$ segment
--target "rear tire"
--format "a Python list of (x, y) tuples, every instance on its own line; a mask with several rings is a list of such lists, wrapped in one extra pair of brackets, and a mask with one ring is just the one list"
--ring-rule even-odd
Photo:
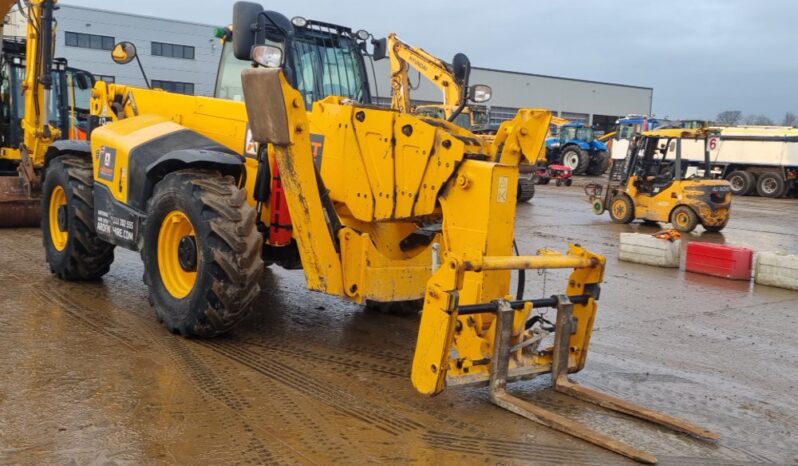
[(675, 208), (672, 212), (670, 217), (670, 221), (673, 227), (679, 232), (688, 233), (693, 231), (698, 224), (698, 217), (692, 208), (683, 205)]
[(742, 196), (750, 194), (756, 188), (756, 177), (750, 172), (743, 170), (736, 170), (727, 175), (726, 180), (730, 182), (732, 194), (738, 196)]
[(107, 273), (114, 258), (114, 245), (104, 241), (97, 236), (95, 228), (93, 193), (93, 171), (91, 162), (80, 157), (72, 156), (62, 156), (52, 161), (48, 166), (42, 189), (41, 227), (46, 259), (53, 274), (64, 280), (96, 280)]
[(758, 194), (763, 197), (772, 198), (777, 198), (783, 196), (786, 190), (786, 184), (784, 179), (781, 174), (774, 172), (768, 172), (760, 175), (756, 183), (756, 189)]
[(609, 166), (610, 160), (610, 156), (608, 152), (604, 151), (599, 151), (590, 161), (589, 165), (587, 169), (586, 174), (590, 176), (600, 176), (604, 174), (607, 170)]
[(531, 179), (523, 178), (519, 178), (518, 180), (517, 203), (526, 203), (534, 197), (535, 193), (535, 182)]
[(580, 175), (584, 174), (588, 167), (590, 160), (589, 154), (574, 145), (564, 150), (560, 158), (560, 163), (571, 168), (573, 174)]
[(145, 269), (144, 276), (157, 317), (169, 331), (186, 336), (211, 337), (226, 333), (247, 316), (252, 302), (260, 292), (259, 279), (265, 267), (261, 258), (262, 238), (256, 229), (255, 210), (247, 204), (245, 191), (237, 187), (234, 179), (214, 172), (193, 170), (181, 170), (168, 175), (155, 186), (154, 194), (148, 203), (147, 216), (144, 225), (142, 257)]
[(611, 200), (609, 208), (610, 217), (614, 223), (623, 224), (630, 224), (634, 219), (634, 205), (628, 195), (624, 194), (618, 194)]

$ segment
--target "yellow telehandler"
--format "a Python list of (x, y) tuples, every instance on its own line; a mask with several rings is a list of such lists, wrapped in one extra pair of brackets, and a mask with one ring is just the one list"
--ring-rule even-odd
[[(556, 391), (709, 440), (718, 436), (698, 426), (580, 386), (567, 377), (585, 366), (606, 259), (574, 244), (564, 256), (548, 249), (531, 256), (512, 255), (518, 170), (522, 154), (539, 152), (549, 127), (549, 111), (524, 109), (505, 128), (500, 155), (483, 139), (452, 123), (371, 106), (363, 54), (368, 33), (298, 17), (291, 20), (252, 2), (236, 2), (233, 11), (235, 37), (225, 42), (219, 80), (228, 79), (227, 65), (240, 73), (244, 102), (173, 94), (98, 81), (93, 91), (90, 146), (49, 159), (45, 172), (42, 201), (42, 229), (46, 259), (58, 277), (75, 280), (97, 278), (108, 272), (116, 245), (142, 253), (144, 276), (157, 315), (169, 330), (188, 336), (213, 336), (227, 331), (241, 321), (260, 294), (259, 277), (265, 262), (280, 262), (295, 254), (304, 271), (308, 288), (357, 303), (422, 300), (423, 306), (411, 380), (421, 394), (436, 395), (448, 386), (488, 384), (493, 403), (542, 424), (643, 462), (656, 462), (656, 457), (508, 393), (507, 382), (550, 374)], [(559, 296), (537, 299), (510, 296), (510, 270), (573, 268), (568, 284)], [(115, 61), (125, 64), (135, 57), (135, 45), (120, 42), (111, 53)], [(547, 324), (540, 311), (556, 307), (557, 322)], [(253, 155), (243, 156), (248, 139), (257, 144)], [(241, 59), (252, 63), (241, 72)]]

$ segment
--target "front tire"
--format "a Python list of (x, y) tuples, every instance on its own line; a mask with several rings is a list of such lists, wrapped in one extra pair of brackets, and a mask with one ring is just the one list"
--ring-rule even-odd
[(114, 246), (97, 237), (95, 227), (93, 193), (93, 173), (91, 161), (75, 156), (62, 156), (52, 161), (48, 166), (42, 189), (42, 219), (41, 223), (43, 243), (46, 259), (53, 274), (64, 280), (95, 280), (107, 274), (114, 259)]
[(627, 194), (618, 194), (611, 201), (609, 211), (612, 222), (620, 224), (630, 224), (634, 219), (634, 206), (632, 201)]
[(607, 170), (609, 166), (610, 160), (610, 156), (608, 152), (604, 151), (600, 151), (590, 160), (589, 165), (587, 169), (586, 174), (590, 176), (600, 176), (604, 174)]
[(670, 218), (671, 223), (676, 230), (683, 233), (688, 233), (693, 231), (698, 224), (698, 217), (692, 208), (683, 205), (675, 208), (672, 212)]
[(260, 292), (259, 280), (264, 268), (261, 256), (262, 239), (257, 230), (254, 209), (247, 204), (245, 191), (237, 187), (233, 178), (207, 171), (183, 170), (169, 174), (157, 184), (147, 207), (147, 217), (144, 224), (142, 257), (145, 269), (144, 276), (158, 318), (169, 331), (186, 336), (211, 337), (226, 333), (247, 316), (251, 304)]

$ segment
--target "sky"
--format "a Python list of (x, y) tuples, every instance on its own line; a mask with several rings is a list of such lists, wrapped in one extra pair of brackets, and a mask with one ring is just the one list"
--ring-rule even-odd
[[(654, 88), (653, 112), (660, 117), (710, 120), (723, 110), (740, 110), (745, 114), (763, 114), (779, 122), (786, 112), (798, 113), (798, 26), (798, 0), (674, 0), (663, 2), (604, 0), (537, 1), (533, 0), (401, 0), (393, 10), (387, 1), (333, 0), (308, 0), (300, 1), (270, 1), (261, 3), (289, 17), (301, 16), (367, 30), (379, 38), (395, 31), (405, 41), (441, 57), (450, 57), (457, 52), (466, 52), (474, 66), (650, 87)], [(226, 25), (232, 18), (232, 0), (138, 0), (131, 2), (100, 0), (62, 0), (62, 4), (71, 4), (211, 24)]]

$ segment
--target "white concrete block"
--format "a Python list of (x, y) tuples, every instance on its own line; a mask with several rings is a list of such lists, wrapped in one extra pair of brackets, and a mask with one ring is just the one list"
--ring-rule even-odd
[(757, 254), (755, 270), (755, 282), (758, 284), (784, 288), (794, 290), (798, 290), (798, 255), (790, 255), (774, 252), (762, 252)]
[(681, 241), (679, 240), (672, 242), (645, 234), (631, 233), (620, 233), (620, 243), (619, 260), (657, 266), (678, 268), (680, 264)]

